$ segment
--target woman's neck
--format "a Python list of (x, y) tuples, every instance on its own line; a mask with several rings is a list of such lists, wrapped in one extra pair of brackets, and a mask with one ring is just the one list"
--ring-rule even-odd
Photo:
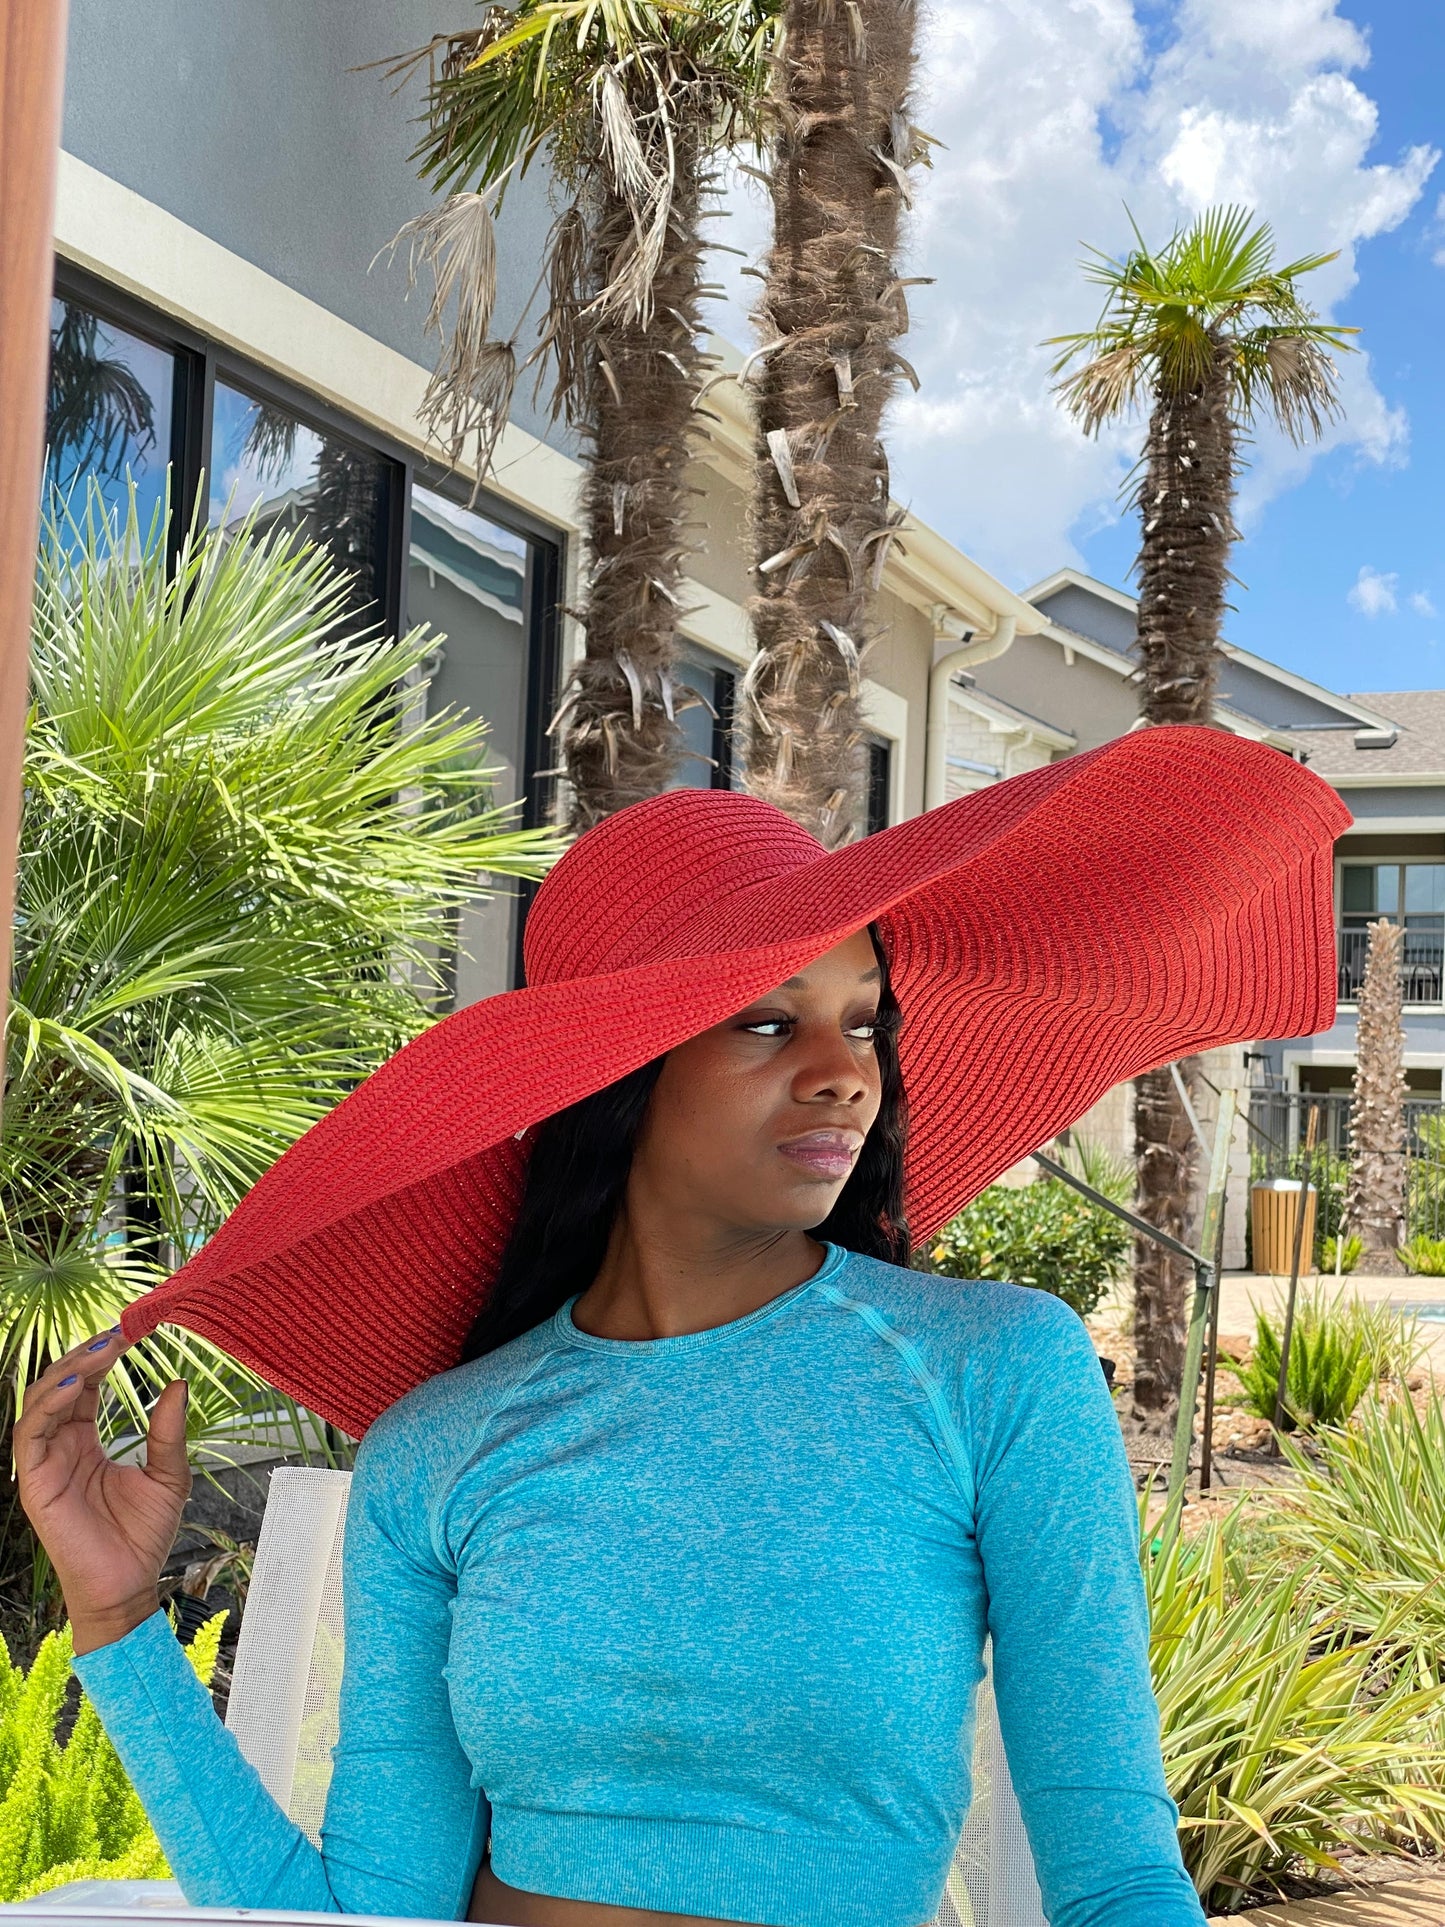
[(573, 1318), (579, 1328), (595, 1336), (629, 1340), (666, 1338), (711, 1329), (745, 1316), (813, 1276), (824, 1260), (824, 1246), (805, 1232), (792, 1229), (745, 1229), (669, 1223), (630, 1196), (619, 1214), (598, 1276), (574, 1305)]

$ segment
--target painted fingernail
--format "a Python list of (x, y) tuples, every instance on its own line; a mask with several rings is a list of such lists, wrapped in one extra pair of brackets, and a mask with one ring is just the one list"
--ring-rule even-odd
[(77, 1374), (72, 1374), (59, 1381), (59, 1386), (62, 1388), (72, 1385), (77, 1382)]
[(109, 1336), (101, 1338), (90, 1344), (87, 1348), (88, 1352), (93, 1353), (106, 1348), (110, 1342)]
[(109, 1335), (114, 1336), (120, 1334), (122, 1328), (118, 1323), (118, 1325), (109, 1329)]

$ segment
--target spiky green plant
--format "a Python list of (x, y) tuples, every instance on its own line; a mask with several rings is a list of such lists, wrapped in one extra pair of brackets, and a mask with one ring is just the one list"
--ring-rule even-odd
[[(1348, 1420), (1372, 1385), (1383, 1379), (1402, 1381), (1421, 1359), (1425, 1348), (1414, 1319), (1390, 1305), (1362, 1300), (1343, 1290), (1333, 1293), (1322, 1282), (1300, 1294), (1293, 1330), (1285, 1411), (1287, 1428), (1340, 1426)], [(1282, 1345), (1281, 1322), (1256, 1307), (1256, 1339), (1251, 1357), (1236, 1370), (1251, 1410), (1271, 1420), (1274, 1416)]]
[(1445, 1406), (1432, 1397), (1420, 1413), (1408, 1397), (1367, 1401), (1350, 1427), (1323, 1432), (1308, 1455), (1286, 1440), (1283, 1446), (1297, 1476), (1287, 1503), (1272, 1515), (1272, 1533), (1315, 1573), (1319, 1587), (1355, 1625), (1366, 1627), (1404, 1616), (1402, 1633), (1423, 1646), (1431, 1663), (1445, 1672)]
[[(92, 1704), (83, 1694), (68, 1740), (62, 1745), (56, 1737), (70, 1675), (71, 1645), (69, 1626), (46, 1636), (27, 1675), (14, 1665), (0, 1641), (0, 1901), (24, 1900), (76, 1879), (168, 1879), (163, 1851)], [(226, 1615), (221, 1612), (202, 1627), (186, 1651), (203, 1684), (210, 1685)]]
[(1280, 1562), (1241, 1557), (1238, 1512), (1189, 1541), (1174, 1533), (1156, 1552), (1145, 1539), (1144, 1566), (1151, 1613), (1151, 1668), (1160, 1711), (1166, 1781), (1179, 1810), (1184, 1862), (1209, 1913), (1233, 1906), (1248, 1892), (1266, 1888), (1300, 1859), (1317, 1868), (1334, 1868), (1342, 1851), (1386, 1852), (1397, 1848), (1436, 1849), (1445, 1841), (1445, 1751), (1441, 1741), (1442, 1686), (1437, 1672), (1414, 1654), (1397, 1652), (1396, 1628), (1387, 1618), (1361, 1638), (1348, 1618)]
[[(443, 713), (421, 722), (397, 690), (418, 682), (435, 637), (358, 636), (344, 619), (348, 584), (322, 553), (284, 530), (256, 539), (193, 531), (168, 570), (162, 514), (143, 532), (134, 507), (111, 513), (93, 487), (83, 515), (52, 526), (39, 558), (0, 1160), (0, 1369), (16, 1397), (49, 1359), (116, 1318), (123, 1305), (203, 1240), (260, 1173), (358, 1080), (430, 1021), (434, 941), (447, 911), (500, 876), (537, 876), (556, 848), (549, 833), (519, 830), (490, 804), (483, 724)], [(191, 1435), (235, 1434), (238, 1416), (278, 1400), (197, 1340), (171, 1333), (134, 1349), (111, 1377), (110, 1434), (136, 1428), (148, 1391), (183, 1369), (193, 1382)], [(21, 1591), (29, 1553), (15, 1535), (0, 1588)]]
[(1362, 1242), (1357, 1236), (1325, 1235), (1321, 1242), (1318, 1263), (1321, 1272), (1327, 1274), (1349, 1275), (1358, 1267), (1363, 1249)]
[(1411, 1272), (1418, 1275), (1434, 1277), (1445, 1276), (1445, 1238), (1431, 1236), (1421, 1231), (1400, 1247), (1397, 1254)]

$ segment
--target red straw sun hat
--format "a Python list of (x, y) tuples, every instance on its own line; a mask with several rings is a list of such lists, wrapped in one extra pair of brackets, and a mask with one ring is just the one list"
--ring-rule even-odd
[(128, 1341), (171, 1321), (208, 1338), (353, 1436), (421, 1379), (451, 1366), (494, 1277), (520, 1197), (529, 1127), (727, 1017), (868, 922), (878, 923), (903, 1017), (900, 1050), (910, 1118), (906, 1197), (914, 1239), (927, 1238), (1010, 1164), (1074, 1121), (1110, 1086), (1189, 1052), (1236, 1040), (1301, 1036), (1329, 1026), (1335, 1005), (1331, 843), (1351, 819), (1333, 789), (1278, 751), (1210, 730), (1159, 726), (995, 785), (831, 853), (772, 806), (740, 793), (681, 790), (631, 806), (585, 834), (552, 871), (533, 904), (524, 939), (528, 986), (459, 1011), (402, 1049), (279, 1159), (199, 1254), (123, 1315)]

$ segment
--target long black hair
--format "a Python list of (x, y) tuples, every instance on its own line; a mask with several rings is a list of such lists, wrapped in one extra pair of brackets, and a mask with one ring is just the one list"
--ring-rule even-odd
[[(492, 1291), (465, 1340), (462, 1359), (479, 1358), (543, 1322), (573, 1295), (585, 1291), (599, 1272), (626, 1188), (637, 1137), (665, 1058), (659, 1057), (545, 1120), (536, 1130), (521, 1203)], [(868, 926), (882, 974), (874, 1041), (881, 1072), (881, 1106), (855, 1165), (829, 1216), (816, 1229), (818, 1237), (856, 1252), (906, 1266), (911, 1253), (904, 1209), (905, 1096), (897, 1046), (901, 1014), (891, 987), (887, 955), (874, 927)]]

